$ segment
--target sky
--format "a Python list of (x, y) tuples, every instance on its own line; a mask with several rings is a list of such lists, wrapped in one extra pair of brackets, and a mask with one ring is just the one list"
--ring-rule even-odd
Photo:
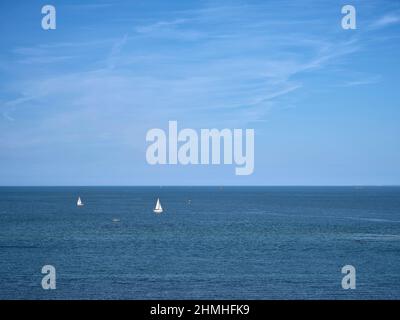
[[(400, 105), (399, 74), (400, 40), (400, 1), (379, 0), (349, 1), (174, 1), (65, 1), (6, 1), (0, 2), (0, 185), (341, 185), (400, 185)], [(167, 129), (170, 120), (177, 120), (179, 129), (224, 128), (252, 128), (255, 132), (255, 156), (254, 173), (247, 176), (235, 176), (235, 165), (149, 165), (146, 161), (146, 132), (153, 128)], [(356, 30), (343, 30), (341, 7), (348, 3), (356, 8)], [(49, 3), (56, 8), (56, 30), (43, 30), (41, 8)]]

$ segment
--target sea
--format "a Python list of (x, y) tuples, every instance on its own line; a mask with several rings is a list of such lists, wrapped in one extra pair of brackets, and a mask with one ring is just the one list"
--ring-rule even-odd
[[(283, 299), (400, 299), (400, 187), (159, 187), (0, 187), (0, 299)], [(44, 290), (42, 286), (42, 268), (47, 265), (55, 267), (55, 289)], [(347, 265), (354, 266), (354, 288), (344, 289), (342, 268)], [(164, 210), (162, 214), (152, 212), (158, 197)], [(85, 206), (78, 207), (76, 203), (79, 196)]]

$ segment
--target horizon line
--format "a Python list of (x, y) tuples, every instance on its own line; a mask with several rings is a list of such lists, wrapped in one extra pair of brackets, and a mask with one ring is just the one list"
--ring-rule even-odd
[(226, 185), (220, 184), (222, 185), (0, 185), (0, 188), (25, 187), (400, 187), (400, 184), (364, 184), (347, 184), (317, 185), (304, 185), (300, 184), (270, 185)]

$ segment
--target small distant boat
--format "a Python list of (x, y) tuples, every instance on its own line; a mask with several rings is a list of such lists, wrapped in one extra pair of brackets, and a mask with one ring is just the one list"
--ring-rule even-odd
[(161, 206), (159, 198), (158, 197), (156, 205), (153, 211), (155, 213), (159, 214), (163, 212), (162, 206)]
[(82, 202), (80, 197), (78, 197), (77, 204), (78, 208), (80, 206), (84, 206), (84, 203)]
[(120, 219), (115, 218), (111, 220), (114, 222), (120, 222)]

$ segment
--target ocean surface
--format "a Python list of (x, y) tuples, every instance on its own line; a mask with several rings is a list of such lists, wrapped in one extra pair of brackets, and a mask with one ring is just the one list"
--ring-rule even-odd
[[(0, 187), (0, 299), (400, 299), (400, 187), (161, 187)], [(343, 290), (341, 284), (342, 278), (341, 267), (350, 264), (356, 268), (356, 290)], [(48, 264), (56, 267), (56, 290), (43, 290), (41, 268)], [(152, 211), (158, 196), (164, 209), (164, 214), (156, 215)], [(79, 195), (85, 204), (84, 208), (75, 206)]]

